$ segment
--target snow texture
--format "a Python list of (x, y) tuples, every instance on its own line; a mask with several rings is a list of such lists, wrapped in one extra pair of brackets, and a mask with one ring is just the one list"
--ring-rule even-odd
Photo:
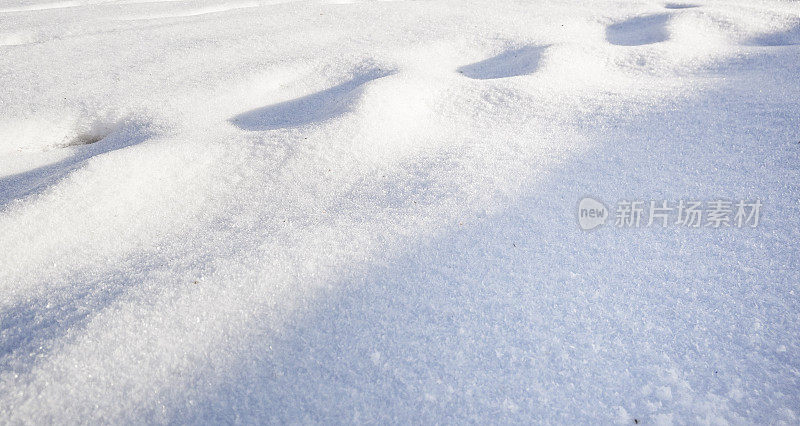
[[(680, 3), (557, 0), (539, 1), (2, 0), (0, 12), (0, 423), (515, 423), (798, 424), (800, 414), (800, 2), (779, 0), (714, 0)], [(728, 229), (665, 227), (579, 229), (575, 209), (585, 195), (601, 200), (762, 200), (760, 226)]]

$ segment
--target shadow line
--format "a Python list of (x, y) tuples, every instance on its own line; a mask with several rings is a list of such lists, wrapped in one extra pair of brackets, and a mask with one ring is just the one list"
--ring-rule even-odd
[(532, 74), (538, 70), (541, 56), (544, 51), (548, 46), (526, 46), (524, 47), (508, 50), (500, 54), (482, 61), (460, 67), (457, 71), (466, 76), (473, 79), (495, 79), (511, 77)]
[(43, 191), (50, 187), (73, 171), (78, 169), (88, 160), (93, 157), (138, 144), (148, 139), (152, 136), (147, 128), (140, 124), (123, 124), (97, 142), (76, 146), (74, 154), (60, 161), (6, 177), (0, 178), (0, 211), (4, 210), (12, 202)]
[(379, 69), (372, 69), (360, 72), (353, 78), (330, 88), (303, 97), (251, 110), (233, 117), (229, 121), (241, 129), (252, 131), (259, 131), (298, 127), (313, 123), (323, 122), (342, 115), (349, 111), (357, 97), (356, 89), (373, 80), (391, 75), (392, 72)]
[(669, 14), (660, 14), (636, 17), (617, 23), (611, 25), (606, 28), (606, 38), (609, 43), (621, 46), (636, 46), (652, 44), (665, 41), (669, 39), (669, 34), (666, 29), (666, 25), (670, 18)]

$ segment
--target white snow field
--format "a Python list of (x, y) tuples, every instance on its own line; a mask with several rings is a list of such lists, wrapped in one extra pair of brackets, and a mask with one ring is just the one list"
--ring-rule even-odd
[[(0, 424), (149, 423), (452, 423), (800, 424), (800, 2), (787, 0), (662, 1), (538, 1), (0, 0)], [(618, 200), (759, 200), (762, 204), (758, 226), (650, 226), (620, 227), (613, 220), (588, 233), (578, 225), (577, 203), (588, 195), (615, 211)]]

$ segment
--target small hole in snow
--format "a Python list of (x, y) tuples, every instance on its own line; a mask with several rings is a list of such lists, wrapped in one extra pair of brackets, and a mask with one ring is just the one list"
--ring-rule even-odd
[(62, 148), (80, 146), (94, 144), (101, 141), (107, 137), (119, 127), (120, 123), (115, 121), (98, 120), (84, 125), (79, 125), (75, 127), (71, 134), (65, 135), (64, 140), (55, 146)]
[(107, 134), (81, 134), (71, 139), (71, 140), (61, 146), (63, 147), (78, 146), (83, 145), (87, 145), (95, 143), (105, 138)]

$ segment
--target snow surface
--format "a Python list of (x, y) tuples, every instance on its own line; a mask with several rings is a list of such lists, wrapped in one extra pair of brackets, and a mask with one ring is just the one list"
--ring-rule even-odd
[[(800, 2), (754, 0), (665, 3), (654, 1), (310, 1), (1, 0), (0, 16), (0, 423), (166, 422), (433, 423), (799, 423), (800, 419), (800, 42)], [(585, 194), (600, 200), (760, 199), (764, 206), (759, 227), (739, 229), (644, 228), (579, 230), (575, 207)]]

